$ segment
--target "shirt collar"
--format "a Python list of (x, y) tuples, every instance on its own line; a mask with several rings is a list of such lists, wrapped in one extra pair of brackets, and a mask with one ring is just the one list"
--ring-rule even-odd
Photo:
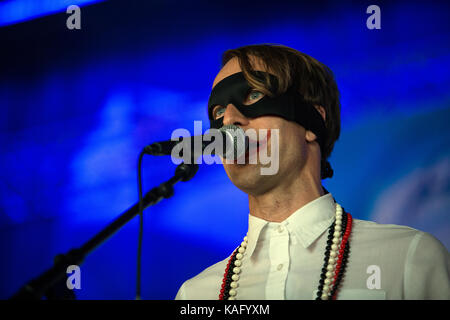
[(254, 251), (262, 230), (268, 225), (284, 225), (296, 236), (300, 243), (305, 248), (309, 247), (334, 221), (335, 213), (335, 202), (330, 192), (310, 202), (297, 210), (281, 223), (273, 223), (249, 214), (249, 227), (247, 235), (248, 239), (247, 253), (250, 258)]

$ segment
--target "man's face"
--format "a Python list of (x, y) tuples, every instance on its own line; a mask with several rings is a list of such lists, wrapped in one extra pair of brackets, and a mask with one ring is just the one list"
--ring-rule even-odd
[[(308, 155), (307, 144), (305, 137), (306, 132), (304, 128), (296, 123), (276, 116), (265, 116), (254, 118), (247, 118), (232, 104), (225, 106), (216, 106), (213, 111), (215, 117), (223, 117), (223, 125), (235, 124), (240, 127), (245, 131), (248, 129), (254, 129), (258, 134), (260, 129), (266, 129), (268, 133), (267, 136), (267, 141), (259, 141), (261, 145), (266, 143), (267, 147), (267, 154), (270, 156), (273, 151), (271, 146), (278, 147), (279, 163), (279, 167), (276, 173), (272, 175), (261, 175), (261, 166), (268, 167), (268, 165), (261, 164), (258, 157), (257, 164), (249, 164), (247, 160), (245, 164), (233, 163), (229, 164), (222, 160), (223, 165), (226, 172), (231, 181), (240, 189), (246, 193), (256, 196), (267, 192), (278, 186), (286, 184), (298, 177)], [(233, 58), (222, 68), (214, 80), (213, 89), (218, 82), (231, 75), (242, 71), (239, 65), (237, 58)], [(251, 104), (262, 98), (264, 94), (257, 91), (251, 91), (243, 103), (251, 108)], [(257, 58), (251, 60), (255, 71), (266, 71)], [(269, 134), (276, 128), (279, 134), (279, 142), (272, 144), (273, 135)]]

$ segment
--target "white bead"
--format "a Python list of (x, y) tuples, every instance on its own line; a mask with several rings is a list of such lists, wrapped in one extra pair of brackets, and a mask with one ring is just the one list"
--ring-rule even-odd
[(240, 267), (242, 264), (243, 263), (239, 260), (236, 260), (234, 263), (235, 266)]
[(248, 237), (246, 235), (244, 238), (245, 243), (246, 242), (248, 241)]
[(330, 264), (327, 265), (327, 270), (329, 271), (333, 271), (334, 270), (334, 266)]
[(237, 293), (235, 289), (230, 289), (229, 292), (230, 296), (235, 296)]
[(247, 242), (243, 241), (241, 244), (241, 248), (242, 247), (246, 248), (247, 246)]
[(328, 293), (330, 291), (330, 287), (328, 285), (324, 285), (323, 288), (323, 293)]
[(342, 220), (341, 219), (337, 219), (335, 223), (336, 223), (336, 226), (341, 226), (342, 224)]
[(238, 274), (233, 274), (231, 278), (233, 279), (231, 280), (238, 281), (240, 277)]
[(326, 278), (331, 278), (333, 275), (333, 273), (329, 271), (326, 273)]
[(238, 252), (243, 254), (244, 252), (245, 254), (246, 249), (242, 247), (241, 246), (238, 250)]
[(341, 231), (341, 226), (337, 225), (335, 227), (335, 231)]
[(338, 255), (336, 251), (331, 251), (330, 254), (330, 256), (334, 258)]
[(331, 279), (327, 278), (324, 280), (324, 284), (327, 285), (329, 285), (331, 283)]
[(328, 300), (328, 295), (326, 294), (322, 294), (321, 299), (324, 300)]
[(335, 231), (333, 234), (334, 237), (338, 237), (339, 238), (341, 233), (339, 231)]
[(329, 264), (334, 265), (336, 261), (334, 260), (336, 259), (330, 258), (329, 258), (328, 262)]
[(332, 250), (334, 251), (338, 250), (338, 246), (335, 244), (334, 243), (331, 247)]
[(233, 288), (237, 288), (238, 287), (238, 283), (234, 281), (230, 283), (230, 287)]
[(241, 260), (243, 258), (243, 254), (239, 253), (236, 254), (236, 259), (239, 260)]
[(235, 297), (231, 296), (227, 299), (230, 300), (235, 300)]
[(241, 269), (238, 267), (234, 267), (233, 269), (233, 273), (238, 274), (240, 273)]
[(339, 238), (334, 237), (332, 240), (332, 241), (334, 244), (338, 244), (340, 242)]

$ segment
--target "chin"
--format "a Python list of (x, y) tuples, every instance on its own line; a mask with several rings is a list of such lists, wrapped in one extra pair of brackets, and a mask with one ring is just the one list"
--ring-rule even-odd
[(267, 176), (261, 175), (261, 170), (260, 165), (256, 164), (224, 164), (224, 168), (229, 178), (234, 185), (241, 190), (247, 194), (252, 193), (256, 190), (260, 189), (264, 185), (263, 181), (267, 181)]

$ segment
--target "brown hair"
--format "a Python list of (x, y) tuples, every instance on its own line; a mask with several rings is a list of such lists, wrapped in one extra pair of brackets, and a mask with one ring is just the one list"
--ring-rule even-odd
[(339, 92), (332, 71), (326, 66), (315, 59), (305, 54), (286, 46), (275, 44), (262, 44), (258, 45), (250, 45), (225, 51), (222, 57), (222, 67), (231, 59), (234, 57), (238, 58), (240, 66), (245, 77), (251, 86), (265, 94), (273, 96), (269, 89), (269, 77), (267, 77), (263, 83), (252, 75), (249, 71), (253, 70), (250, 60), (254, 57), (258, 58), (267, 71), (277, 77), (278, 81), (278, 90), (277, 95), (285, 92), (292, 86), (300, 92), (306, 101), (316, 106), (322, 106), (326, 112), (325, 124), (327, 129), (327, 134), (324, 140), (322, 159), (327, 159), (330, 155), (333, 149), (335, 141), (339, 138), (340, 132), (340, 111)]

